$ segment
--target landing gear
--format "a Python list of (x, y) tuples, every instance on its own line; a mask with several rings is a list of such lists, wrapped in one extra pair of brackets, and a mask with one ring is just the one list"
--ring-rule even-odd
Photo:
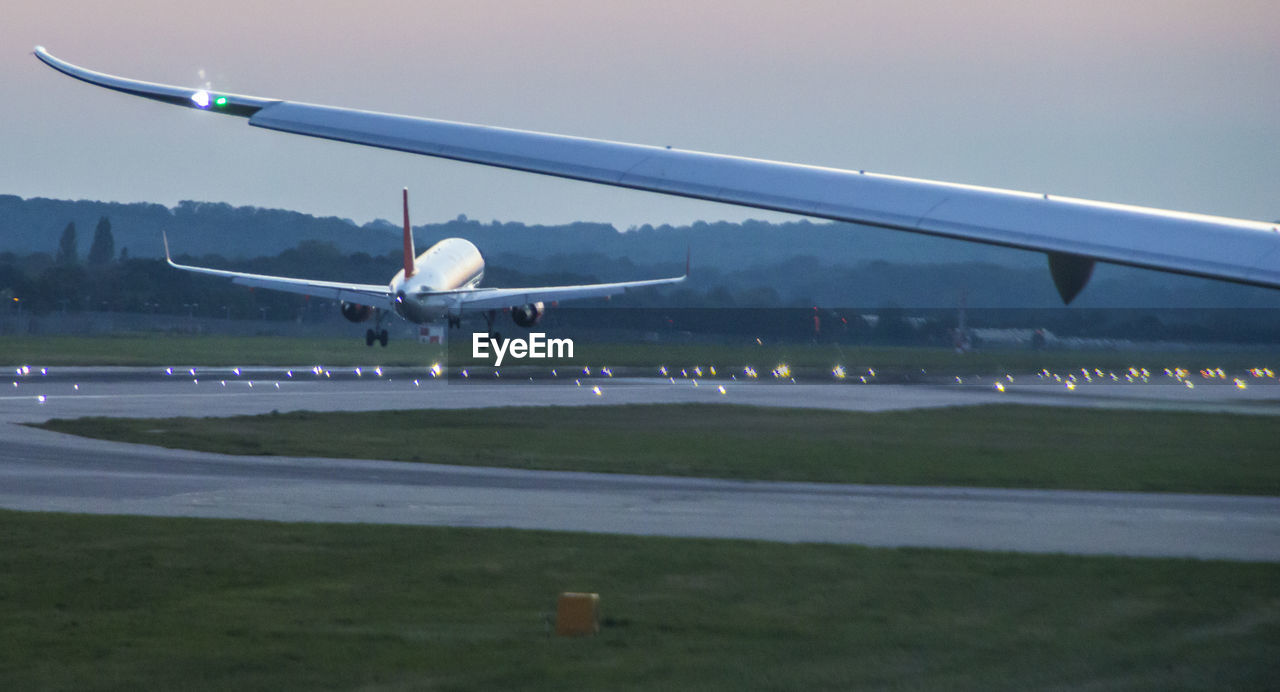
[(366, 346), (371, 347), (376, 340), (384, 348), (388, 345), (389, 337), (388, 330), (381, 327), (381, 323), (383, 315), (383, 311), (379, 310), (376, 313), (374, 328), (367, 329), (365, 337), (366, 342)]

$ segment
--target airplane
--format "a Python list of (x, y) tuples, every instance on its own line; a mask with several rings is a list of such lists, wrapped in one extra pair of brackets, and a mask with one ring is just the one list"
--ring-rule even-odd
[(37, 45), (33, 54), (53, 69), (91, 84), (156, 101), (244, 118), (255, 127), (583, 181), (1046, 253), (1051, 276), (1063, 302), (1069, 304), (1086, 286), (1098, 261), (1280, 289), (1280, 222), (1271, 223), (896, 176), (857, 170), (846, 170), (381, 113), (152, 83), (92, 71), (56, 58)]
[[(381, 326), (384, 316), (390, 312), (412, 323), (423, 324), (444, 320), (452, 327), (459, 327), (464, 314), (474, 311), (484, 316), (490, 333), (499, 309), (507, 309), (516, 325), (527, 329), (538, 323), (545, 313), (547, 303), (620, 294), (630, 289), (678, 283), (688, 278), (689, 258), (683, 276), (658, 279), (596, 284), (526, 288), (480, 288), (485, 266), (483, 255), (471, 242), (462, 238), (446, 238), (436, 243), (423, 253), (415, 254), (413, 237), (409, 219), (408, 188), (403, 190), (403, 267), (385, 284), (359, 284), (262, 275), (178, 264), (171, 257), (167, 234), (162, 234), (168, 265), (180, 270), (229, 278), (236, 284), (335, 300), (339, 301), (341, 314), (349, 321), (357, 323), (374, 318), (374, 327), (366, 329), (366, 346), (372, 346), (375, 341), (385, 348), (389, 339), (388, 331)], [(500, 341), (500, 335), (493, 333), (492, 338)]]

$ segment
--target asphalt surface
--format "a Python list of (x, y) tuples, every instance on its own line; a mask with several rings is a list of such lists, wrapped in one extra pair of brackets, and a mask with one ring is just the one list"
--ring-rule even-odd
[(359, 410), (715, 401), (731, 403), (864, 410), (881, 410), (1004, 402), (1226, 411), (1280, 415), (1280, 385), (1186, 387), (1178, 384), (1062, 386), (1034, 382), (997, 392), (990, 383), (943, 386), (907, 385), (839, 385), (742, 382), (598, 378), (534, 384), (515, 380), (447, 383), (421, 371), (285, 373), (285, 369), (187, 370), (92, 368), (14, 374), (0, 398), (0, 507), (25, 510), (304, 521), (503, 527), (637, 534), (1045, 552), (1280, 561), (1280, 498), (755, 482), (455, 467), (378, 461), (229, 456), (85, 439), (34, 429), (16, 423), (90, 415), (201, 416), (297, 410)]

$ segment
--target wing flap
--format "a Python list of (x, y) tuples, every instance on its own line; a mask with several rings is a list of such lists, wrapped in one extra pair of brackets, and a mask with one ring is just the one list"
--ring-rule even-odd
[(184, 271), (222, 277), (231, 279), (233, 283), (254, 288), (262, 288), (377, 307), (387, 307), (391, 298), (391, 291), (389, 286), (309, 280), (297, 278), (272, 276), (193, 266), (175, 263), (169, 255), (167, 237), (165, 240), (166, 260), (170, 266)]
[(602, 297), (616, 295), (632, 289), (678, 283), (684, 281), (686, 276), (649, 280), (569, 286), (521, 288), (495, 288), (463, 289), (430, 295), (448, 296), (457, 307), (469, 309), (499, 309), (539, 302), (551, 302)]

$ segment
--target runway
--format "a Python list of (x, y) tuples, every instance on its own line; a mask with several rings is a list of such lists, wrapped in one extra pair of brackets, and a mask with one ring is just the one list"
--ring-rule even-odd
[(174, 372), (146, 369), (64, 369), (18, 376), (0, 400), (0, 507), (27, 510), (306, 521), (501, 527), (655, 535), (1024, 551), (1280, 561), (1280, 499), (1196, 495), (902, 487), (732, 481), (454, 467), (375, 461), (226, 456), (84, 439), (28, 428), (14, 423), (90, 415), (199, 416), (298, 410), (356, 410), (673, 402), (720, 402), (864, 410), (880, 410), (1006, 402), (1218, 410), (1277, 415), (1280, 386), (1188, 388), (1176, 385), (1100, 386), (1094, 391), (1034, 385), (997, 392), (989, 386), (853, 385), (746, 383), (700, 382), (591, 379), (580, 383), (447, 383), (416, 371), (284, 375), (281, 369)]

